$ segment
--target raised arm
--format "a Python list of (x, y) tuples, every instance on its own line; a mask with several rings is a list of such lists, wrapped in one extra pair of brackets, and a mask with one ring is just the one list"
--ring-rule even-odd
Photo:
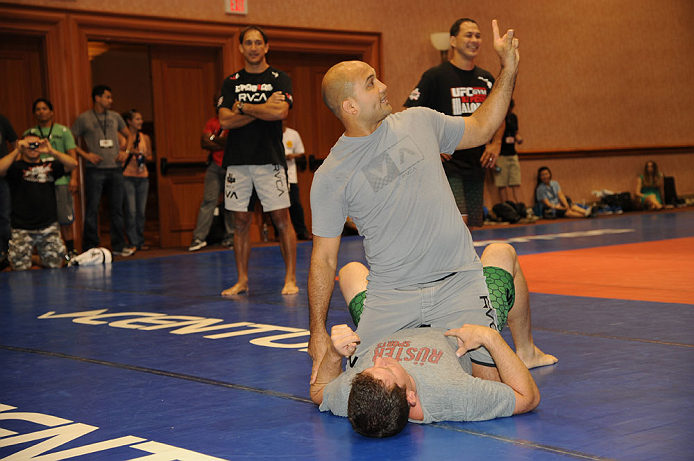
[(63, 164), (66, 173), (70, 172), (78, 166), (78, 163), (76, 159), (69, 155), (61, 152), (53, 148), (48, 139), (46, 137), (40, 141), (42, 145), (40, 146), (39, 151), (43, 153), (50, 153), (54, 157), (61, 163)]
[(319, 366), (330, 345), (330, 339), (325, 326), (331, 298), (334, 286), (337, 266), (337, 257), (340, 244), (340, 237), (328, 238), (314, 236), (308, 281), (309, 317), (309, 323), (310, 337), (308, 351), (313, 360), (312, 372), (310, 381), (311, 385), (315, 381)]
[(480, 159), (480, 163), (486, 168), (493, 168), (500, 154), (502, 142), (502, 138), (505, 130), (505, 121), (499, 128), (495, 133), (491, 141), (485, 146), (485, 150), (482, 155)]
[(456, 355), (462, 356), (465, 352), (483, 346), (489, 351), (497, 367), (502, 382), (510, 387), (515, 393), (516, 401), (513, 414), (525, 413), (536, 408), (540, 401), (540, 393), (529, 371), (520, 359), (496, 330), (485, 326), (467, 324), (460, 328), (447, 331), (444, 335), (457, 337), (459, 348)]
[(20, 140), (15, 143), (17, 147), (9, 154), (4, 156), (0, 158), (0, 177), (4, 177), (9, 169), (13, 162), (20, 159), (21, 157), (20, 149), (27, 144), (24, 140)]
[(515, 84), (519, 61), (518, 40), (513, 29), (508, 30), (504, 36), (500, 37), (497, 21), (493, 19), (492, 24), (494, 43), (494, 48), (499, 56), (501, 64), (501, 70), (494, 85), (494, 89), (478, 109), (469, 117), (465, 121), (465, 132), (456, 150), (470, 148), (486, 144), (492, 137), (500, 126), (506, 116)]

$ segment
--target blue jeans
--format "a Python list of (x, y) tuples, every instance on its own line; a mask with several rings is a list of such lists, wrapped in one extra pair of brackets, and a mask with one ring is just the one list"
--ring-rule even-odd
[(149, 187), (149, 179), (145, 177), (138, 177), (124, 176), (125, 200), (126, 224), (126, 234), (130, 243), (140, 249), (145, 243), (144, 236), (145, 214), (147, 200)]
[(98, 227), (98, 212), (104, 188), (107, 190), (111, 220), (110, 227), (111, 245), (112, 251), (122, 251), (125, 245), (125, 239), (123, 231), (123, 214), (124, 184), (121, 168), (102, 169), (90, 167), (85, 169), (85, 193), (86, 205), (84, 221), (83, 244), (83, 252), (100, 245)]

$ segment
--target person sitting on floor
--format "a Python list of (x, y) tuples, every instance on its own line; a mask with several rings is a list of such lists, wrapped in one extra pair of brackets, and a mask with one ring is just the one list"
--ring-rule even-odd
[[(348, 325), (335, 325), (331, 332), (332, 345), (320, 365), (316, 381), (311, 386), (311, 398), (323, 410), (341, 416), (347, 416), (356, 432), (370, 437), (385, 437), (397, 434), (409, 421), (423, 423), (447, 420), (462, 421), (483, 420), (531, 411), (539, 404), (539, 391), (527, 369), (556, 363), (557, 359), (536, 347), (532, 338), (527, 284), (513, 248), (506, 244), (492, 244), (486, 248), (481, 258), (493, 306), (497, 315), (500, 330), (507, 321), (518, 353), (513, 352), (494, 327), (468, 324), (456, 329), (430, 328), (407, 328), (386, 336), (368, 349), (361, 360), (350, 358), (347, 370), (341, 374), (341, 358), (354, 354), (359, 338)], [(361, 263), (350, 263), (341, 270), (339, 276), (340, 287), (350, 306), (350, 313), (356, 325), (360, 320), (368, 271)], [(489, 350), (499, 371), (500, 382), (490, 379), (478, 379), (468, 352), (481, 346)]]
[(560, 217), (583, 218), (590, 217), (592, 210), (592, 206), (585, 209), (575, 204), (563, 193), (559, 184), (556, 180), (552, 180), (552, 173), (548, 167), (544, 166), (538, 169), (537, 184), (535, 191), (535, 197), (537, 202), (541, 204), (542, 214), (537, 214), (547, 217)]
[(640, 198), (642, 205), (649, 210), (659, 210), (663, 208), (664, 186), (663, 173), (658, 171), (658, 165), (653, 161), (648, 161), (645, 166), (643, 174), (637, 177), (636, 197)]

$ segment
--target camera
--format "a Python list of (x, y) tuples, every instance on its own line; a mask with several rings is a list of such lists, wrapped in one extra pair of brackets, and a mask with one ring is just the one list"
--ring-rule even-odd
[(31, 149), (35, 149), (39, 147), (40, 143), (38, 142), (29, 142), (28, 144), (28, 148)]

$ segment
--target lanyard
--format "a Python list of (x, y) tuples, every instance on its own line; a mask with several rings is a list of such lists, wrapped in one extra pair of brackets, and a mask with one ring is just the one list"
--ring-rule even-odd
[(103, 126), (101, 122), (100, 122), (96, 112), (93, 109), (93, 113), (97, 121), (102, 129), (104, 135), (104, 139), (107, 139), (106, 129), (107, 125), (107, 114), (105, 109), (104, 114)]
[(37, 124), (37, 129), (39, 133), (39, 137), (42, 139), (46, 138), (50, 140), (54, 125), (54, 124), (52, 121), (50, 129), (47, 136), (44, 136), (41, 127), (38, 125)]

